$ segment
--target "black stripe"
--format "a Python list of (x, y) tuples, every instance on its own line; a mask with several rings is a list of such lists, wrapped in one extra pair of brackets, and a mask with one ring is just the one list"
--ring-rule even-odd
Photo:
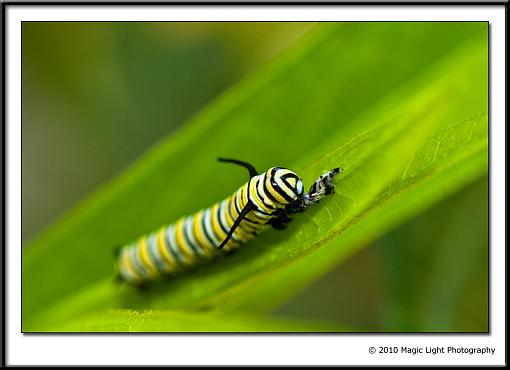
[(292, 202), (293, 200), (292, 198), (286, 194), (284, 190), (279, 187), (274, 178), (276, 173), (280, 168), (276, 167), (271, 171), (271, 177), (270, 181), (272, 186), (274, 190), (280, 194), (283, 198), (289, 202)]
[(287, 187), (293, 191), (293, 193), (297, 193), (293, 190), (296, 190), (297, 189), (292, 186), (282, 177), (282, 181)]
[(271, 173), (270, 182), (273, 183), (274, 181), (274, 177), (279, 168), (277, 167), (276, 167), (272, 169)]
[(238, 214), (240, 214), (242, 210), (239, 208), (238, 201), (242, 196), (242, 192), (241, 189), (234, 194), (235, 198), (235, 207)]
[[(270, 216), (271, 214), (272, 216), (272, 213), (268, 213), (264, 211), (257, 205), (254, 207), (256, 207), (256, 211), (264, 215)], [(255, 204), (255, 201), (250, 199), (251, 202)], [(254, 197), (252, 194), (251, 197)]]
[(249, 222), (245, 222), (244, 223), (245, 219), (242, 220), (244, 221), (240, 223), (239, 227), (243, 229), (244, 231), (248, 233), (252, 233), (256, 230), (258, 230), (258, 227), (254, 227), (253, 225), (249, 225)]
[[(205, 210), (202, 214), (201, 225), (202, 230), (207, 239), (211, 244), (211, 245), (216, 246), (216, 242), (215, 242), (213, 237), (211, 237), (207, 230), (205, 222)], [(212, 225), (210, 225), (211, 227), (211, 229), (213, 229)]]
[(280, 177), (283, 179), (292, 178), (296, 178), (294, 179), (299, 180), (298, 176), (292, 173), (287, 173), (289, 174), (286, 174)]
[(274, 188), (283, 198), (289, 202), (289, 203), (294, 201), (285, 191), (278, 186), (274, 187)]
[[(228, 201), (226, 202), (225, 203), (225, 207), (228, 208), (229, 215), (230, 215), (233, 220), (234, 224), (237, 218), (232, 216), (231, 212), (230, 211), (230, 202)], [(240, 241), (238, 237), (234, 233), (231, 238), (232, 239), (236, 242), (240, 243)], [(239, 215), (238, 216), (239, 218)], [(230, 229), (229, 230), (230, 232)]]
[[(172, 247), (173, 245), (171, 242), (170, 238), (168, 236), (168, 228), (170, 227), (166, 227), (164, 231), (165, 231), (165, 233), (164, 237), (167, 244), (167, 249), (173, 257), (176, 264), (181, 266), (185, 266), (184, 260), (181, 254), (176, 253)], [(175, 237), (176, 228), (174, 227), (173, 231)], [(179, 250), (177, 246), (173, 246), (176, 247), (175, 249)]]
[(158, 272), (163, 273), (164, 271), (164, 267), (167, 265), (157, 257), (151, 247), (151, 246), (150, 242), (153, 238), (156, 245), (156, 249), (158, 249), (158, 245), (157, 244), (158, 242), (156, 233), (151, 233), (147, 238), (148, 250), (148, 254), (154, 265), (155, 265)]
[[(233, 220), (234, 222), (234, 224), (237, 218), (235, 216), (234, 218), (231, 211), (230, 202), (231, 201), (228, 201), (226, 206), (228, 209), (229, 214)], [(236, 240), (234, 241), (239, 241), (239, 239), (234, 235), (232, 235), (232, 239)], [(239, 215), (238, 216), (239, 218)]]
[(258, 203), (256, 201), (251, 199), (251, 198), (255, 198), (255, 197), (251, 190), (251, 185), (252, 179), (250, 179), (248, 183), (247, 189), (248, 191), (248, 196), (249, 200), (253, 203), (258, 211), (263, 214), (270, 215), (269, 213), (264, 212), (264, 211), (259, 209), (259, 206), (255, 205)]
[(267, 175), (267, 171), (264, 176), (263, 185), (264, 191), (266, 196), (272, 201), (276, 203), (281, 203), (274, 198), (267, 188), (266, 183)]
[(262, 224), (247, 217), (247, 216), (243, 219), (245, 220), (252, 224), (258, 225), (262, 225)]
[(187, 243), (191, 248), (197, 257), (201, 257), (201, 254), (197, 246), (193, 244), (187, 233), (186, 228), (186, 224), (188, 219), (186, 219), (182, 224), (182, 228), (184, 237)]
[(276, 168), (272, 170), (271, 175), (271, 179), (270, 181), (272, 186), (274, 190), (280, 194), (283, 198), (289, 202), (291, 202), (294, 200), (289, 196), (282, 190), (275, 181), (274, 178), (274, 176), (277, 170), (277, 168)]
[[(198, 214), (192, 216), (192, 225), (191, 232), (194, 236), (195, 241), (196, 239), (197, 244), (197, 248), (198, 248), (203, 252), (205, 253), (206, 247), (201, 241), (196, 231), (195, 230), (195, 218), (198, 217)], [(198, 226), (201, 227), (200, 222), (198, 222)]]
[(269, 205), (264, 201), (264, 197), (260, 194), (259, 189), (260, 177), (257, 181), (255, 188), (256, 188), (256, 192), (258, 196), (264, 205), (268, 208), (272, 210), (276, 209), (273, 206)]
[(247, 230), (242, 227), (243, 225), (243, 223), (242, 223), (238, 226), (244, 230), (244, 232), (245, 232), (254, 236), (257, 236), (258, 234), (258, 230)]
[(222, 230), (227, 234), (228, 234), (229, 230), (227, 229), (226, 228), (221, 221), (221, 215), (220, 213), (222, 209), (222, 203), (220, 203), (218, 209), (217, 213), (218, 221), (219, 224)]
[[(235, 223), (236, 218), (232, 216), (230, 204), (228, 208), (229, 209), (229, 213), (232, 218), (234, 221)], [(232, 237), (236, 242), (239, 241), (234, 235)], [(241, 222), (239, 226), (240, 227), (242, 226), (243, 222)], [(251, 232), (246, 230), (242, 229), (246, 232), (250, 233)], [(242, 221), (244, 221), (246, 218), (246, 216), (245, 216)], [(241, 212), (238, 212), (238, 218), (240, 213)], [(236, 201), (233, 202), (236, 204)], [(235, 197), (235, 194), (234, 195)], [(237, 210), (237, 207), (236, 208)]]
[(133, 263), (133, 266), (136, 267), (136, 272), (145, 279), (145, 280), (150, 279), (149, 273), (149, 269), (145, 267), (141, 260), (139, 253), (140, 251), (141, 246), (137, 241), (132, 248), (131, 254), (131, 258)]
[[(229, 201), (226, 203), (228, 203), (227, 208), (228, 206), (228, 212), (230, 216), (234, 221), (235, 223), (236, 217), (233, 216), (230, 203), (231, 203), (232, 199), (229, 198)], [(234, 202), (235, 204), (235, 199)], [(238, 214), (239, 216), (239, 211)]]
[[(210, 219), (212, 231), (216, 237), (220, 242), (221, 243), (223, 236), (224, 235), (220, 235), (216, 234), (216, 231), (214, 227), (214, 222), (213, 222), (216, 215), (213, 211), (214, 206), (210, 208)], [(221, 230), (222, 228), (221, 223), (219, 221), (220, 227)], [(219, 210), (219, 205), (218, 208)]]

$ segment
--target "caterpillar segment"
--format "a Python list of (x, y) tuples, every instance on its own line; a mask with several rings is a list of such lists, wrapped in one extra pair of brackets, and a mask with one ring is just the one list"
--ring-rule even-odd
[(235, 250), (257, 235), (267, 223), (277, 229), (284, 229), (287, 223), (291, 221), (289, 214), (301, 212), (309, 206), (316, 203), (325, 196), (333, 192), (333, 179), (342, 169), (336, 168), (320, 176), (310, 189), (309, 193), (304, 193), (302, 180), (291, 170), (279, 167), (273, 167), (259, 175), (254, 167), (248, 163), (233, 159), (220, 159), (220, 161), (238, 164), (249, 170), (250, 180), (243, 185), (232, 195), (208, 208), (200, 210), (196, 214), (181, 218), (177, 222), (162, 227), (158, 230), (120, 248), (117, 257), (117, 267), (120, 279), (136, 285), (142, 285), (147, 282), (180, 273), (223, 253)]

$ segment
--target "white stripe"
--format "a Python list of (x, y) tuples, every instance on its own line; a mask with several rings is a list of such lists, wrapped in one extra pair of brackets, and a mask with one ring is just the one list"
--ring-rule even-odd
[(277, 208), (278, 204), (275, 204), (267, 195), (264, 189), (264, 181), (263, 176), (261, 176), (258, 186), (258, 192), (262, 197), (263, 203), (273, 206), (275, 208)]
[[(220, 212), (220, 221), (222, 224), (228, 228), (227, 233), (227, 235), (230, 230), (231, 226), (228, 224), (225, 213), (229, 211), (224, 207), (227, 207), (227, 200), (225, 200), (221, 202), (220, 207), (219, 214)], [(235, 232), (234, 233), (232, 236), (232, 240), (233, 239), (238, 242), (239, 242), (239, 237), (237, 236)], [(232, 221), (235, 222), (235, 220)]]
[(144, 266), (142, 261), (140, 255), (139, 256), (140, 247), (138, 243), (136, 243), (131, 247), (132, 251), (131, 250), (132, 261), (136, 271), (146, 278), (150, 278), (150, 275), (148, 269)]
[(204, 230), (204, 228), (202, 224), (202, 220), (206, 221), (205, 220), (205, 210), (200, 212), (202, 213), (202, 214), (198, 223), (198, 225), (202, 238), (205, 243), (205, 246), (201, 246), (204, 248), (210, 251), (216, 252), (217, 250), (216, 245), (212, 244), (212, 243), (209, 239), (206, 234), (206, 230)]
[(208, 208), (204, 213), (206, 230), (209, 236), (214, 240), (216, 244), (215, 247), (217, 247), (221, 243), (216, 236), (212, 227), (211, 212), (211, 208)]
[[(184, 226), (184, 231), (190, 241), (199, 253), (201, 256), (205, 256), (205, 254), (200, 244), (196, 239), (193, 230), (193, 216), (189, 216), (185, 221)], [(193, 249), (191, 253), (196, 254), (194, 250)]]
[(290, 197), (294, 199), (296, 196), (293, 190), (294, 189), (289, 188), (281, 179), (280, 177), (276, 177), (275, 175), (275, 180), (276, 182), (283, 191)]
[[(119, 269), (119, 273), (127, 280), (133, 282), (135, 282), (139, 281), (139, 277), (136, 275), (131, 271), (126, 268), (126, 263), (124, 262), (126, 257), (124, 255), (130, 251), (128, 251), (129, 247), (124, 247), (122, 253), (120, 257), (121, 264)], [(128, 254), (127, 258), (129, 259), (130, 257)]]
[[(161, 255), (158, 248), (156, 234), (152, 233), (148, 239), (148, 244), (150, 252), (149, 256), (157, 266), (158, 271), (165, 272), (169, 271), (169, 267), (165, 262), (165, 261)], [(156, 260), (154, 261), (152, 257), (153, 255)]]
[(172, 257), (177, 256), (177, 262), (182, 265), (185, 264), (185, 265), (190, 264), (186, 262), (185, 258), (182, 253), (177, 246), (177, 243), (175, 235), (175, 225), (172, 224), (167, 228), (166, 233), (166, 239), (167, 237), (166, 243), (173, 253), (172, 252)]
[(242, 188), (235, 193), (235, 198), (236, 212), (237, 210), (239, 214), (242, 210), (242, 208), (239, 203), (242, 196)]

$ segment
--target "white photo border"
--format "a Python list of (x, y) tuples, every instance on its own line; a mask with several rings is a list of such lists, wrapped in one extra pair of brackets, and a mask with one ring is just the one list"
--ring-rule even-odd
[[(6, 178), (5, 313), (6, 365), (466, 365), (506, 365), (506, 360), (506, 156), (506, 84), (506, 5), (359, 5), (284, 6), (252, 5), (193, 6), (183, 5), (5, 5), (5, 69), (6, 85), (5, 108)], [(490, 334), (253, 334), (135, 334), (65, 334), (37, 335), (21, 333), (21, 70), (21, 21), (373, 21), (486, 21), (490, 23), (490, 240)], [(369, 347), (404, 347), (442, 346), (495, 348), (494, 355), (459, 354), (411, 355), (370, 354)]]

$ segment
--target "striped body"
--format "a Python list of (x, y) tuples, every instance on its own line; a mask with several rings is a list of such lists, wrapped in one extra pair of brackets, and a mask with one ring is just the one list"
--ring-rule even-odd
[[(162, 276), (174, 274), (194, 266), (219, 254), (223, 251), (227, 252), (237, 248), (258, 234), (262, 227), (276, 217), (283, 208), (295, 201), (303, 192), (303, 184), (295, 173), (283, 168), (274, 167), (260, 175), (254, 176), (236, 192), (224, 200), (191, 216), (185, 217), (146, 236), (121, 248), (118, 257), (118, 269), (122, 279), (135, 284), (157, 279)], [(242, 219), (223, 249), (218, 251), (218, 247), (224, 240), (243, 210), (249, 203), (251, 209)]]

